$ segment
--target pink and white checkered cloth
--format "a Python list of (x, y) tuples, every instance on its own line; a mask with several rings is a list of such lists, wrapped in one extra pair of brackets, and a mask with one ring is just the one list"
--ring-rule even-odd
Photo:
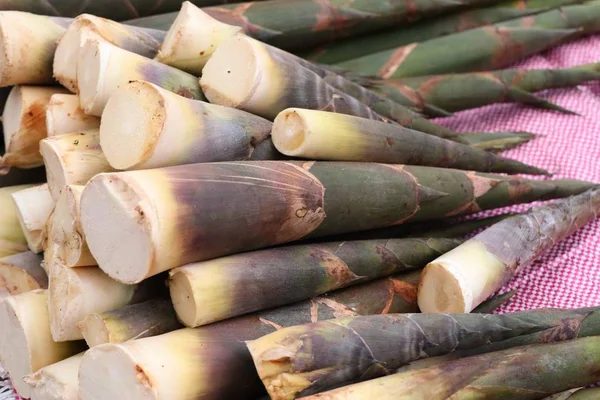
[[(555, 89), (539, 93), (542, 97), (581, 115), (570, 115), (513, 104), (494, 105), (459, 113), (451, 118), (440, 119), (436, 122), (460, 132), (475, 131), (529, 131), (541, 135), (534, 140), (516, 149), (505, 151), (503, 155), (555, 172), (554, 178), (569, 178), (600, 182), (600, 81), (570, 89)], [(511, 312), (545, 307), (566, 308), (576, 308), (600, 305), (600, 219), (585, 227), (550, 250), (534, 264), (526, 268), (503, 288), (502, 293), (516, 288), (519, 292), (498, 312)], [(600, 61), (600, 35), (595, 35), (563, 46), (521, 62), (513, 67), (528, 69), (563, 68)], [(513, 211), (524, 211), (532, 205), (521, 205), (509, 208)], [(488, 212), (482, 215), (494, 215), (500, 212)]]
[[(541, 110), (515, 104), (496, 105), (459, 113), (454, 117), (435, 121), (459, 132), (529, 131), (541, 135), (533, 141), (516, 149), (506, 151), (503, 155), (555, 172), (554, 178), (569, 178), (600, 182), (600, 81), (571, 89), (548, 90), (542, 97), (580, 114), (576, 116)], [(509, 312), (546, 307), (563, 308), (576, 308), (600, 305), (600, 218), (579, 231), (553, 248), (534, 264), (526, 268), (503, 288), (502, 293), (516, 288), (519, 292), (498, 312)], [(543, 54), (531, 58), (514, 66), (527, 69), (558, 68), (569, 67), (600, 61), (600, 34), (565, 45)], [(512, 207), (503, 211), (523, 211), (529, 208), (530, 204)], [(492, 215), (502, 213), (496, 210), (481, 215)], [(0, 400), (6, 399), (0, 392)]]

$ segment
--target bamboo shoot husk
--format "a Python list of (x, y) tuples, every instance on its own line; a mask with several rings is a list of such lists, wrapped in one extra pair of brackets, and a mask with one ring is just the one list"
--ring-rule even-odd
[[(199, 398), (206, 400), (235, 399), (255, 399), (265, 392), (252, 364), (252, 360), (243, 340), (260, 337), (283, 327), (329, 319), (344, 315), (349, 316), (395, 312), (416, 312), (416, 284), (421, 271), (414, 271), (408, 274), (400, 275), (337, 291), (325, 296), (193, 329), (182, 329), (158, 336), (131, 341), (119, 344), (105, 344), (94, 347), (86, 353), (80, 369), (80, 395), (82, 400), (111, 400), (118, 398), (145, 400), (183, 400)], [(118, 375), (119, 379), (111, 378), (113, 372)]]
[(61, 192), (66, 185), (84, 185), (94, 176), (103, 172), (109, 172), (114, 170), (107, 161), (101, 148), (98, 130), (67, 134), (44, 139), (40, 144), (40, 151), (43, 157), (46, 167), (48, 186), (53, 199), (57, 200)]
[(77, 63), (77, 80), (79, 89), (80, 105), (86, 114), (100, 116), (109, 98), (119, 87), (135, 80), (142, 80), (150, 82), (185, 97), (201, 100), (205, 100), (199, 85), (197, 77), (156, 61), (117, 47), (106, 42), (95, 40), (88, 40), (81, 49)]
[(146, 300), (157, 294), (156, 281), (149, 281), (139, 285), (126, 285), (115, 281), (102, 272), (98, 267), (91, 267), (69, 268), (55, 261), (49, 267), (50, 271), (49, 275), (50, 279), (48, 294), (48, 307), (50, 319), (50, 329), (54, 340), (60, 342), (83, 339), (83, 335), (77, 328), (77, 324), (90, 314), (113, 310), (127, 305)]
[(82, 14), (75, 19), (58, 42), (54, 59), (53, 69), (55, 78), (63, 85), (74, 93), (78, 93), (77, 74), (77, 61), (82, 48), (88, 40), (96, 40), (105, 42), (142, 56), (151, 58), (155, 56), (165, 35), (164, 31), (145, 28), (133, 27), (103, 18), (88, 14)]
[(43, 259), (41, 255), (29, 251), (1, 258), (0, 259), (0, 288), (2, 288), (12, 295), (16, 295), (22, 293), (38, 289), (48, 289), (48, 277), (41, 265)]
[(100, 125), (100, 118), (85, 114), (80, 107), (79, 98), (77, 95), (67, 94), (54, 94), (51, 98), (46, 108), (46, 120), (47, 136), (51, 137), (74, 132), (99, 129)]
[(46, 108), (53, 94), (67, 92), (63, 89), (56, 87), (24, 86), (15, 86), (11, 91), (6, 103), (2, 117), (4, 133), (5, 153), (0, 159), (0, 169), (13, 167), (26, 168), (31, 168), (43, 165), (43, 160), (39, 150), (39, 142), (47, 137), (46, 122)]
[(44, 367), (55, 363), (80, 352), (86, 345), (82, 342), (72, 342), (58, 343), (53, 341), (50, 332), (46, 290), (35, 290), (0, 300), (0, 325), (2, 329), (0, 333), (0, 361), (3, 367), (10, 374), (13, 383), (19, 395), (25, 398), (30, 398), (31, 388), (22, 380), (24, 376), (35, 372)]
[(68, 267), (97, 266), (97, 263), (91, 254), (87, 245), (81, 224), (80, 213), (80, 199), (84, 187), (76, 185), (68, 185), (63, 188), (58, 198), (57, 202), (48, 227), (47, 240), (48, 251), (52, 251), (53, 256), (62, 264)]
[(0, 221), (0, 258), (28, 251), (27, 241), (19, 222), (18, 211), (11, 194), (32, 187), (32, 185), (19, 185), (0, 188)]
[[(324, 236), (384, 227), (410, 222), (436, 219), (584, 191), (596, 185), (577, 181), (533, 181), (520, 178), (438, 168), (365, 163), (254, 161), (194, 164), (157, 169), (96, 175), (87, 185), (81, 199), (82, 225), (91, 253), (105, 272), (115, 279), (125, 283), (137, 283), (146, 278), (178, 266), (310, 237)], [(231, 233), (239, 231), (245, 232), (232, 240)]]
[(170, 300), (151, 300), (146, 302), (129, 305), (115, 310), (102, 313), (95, 313), (88, 315), (85, 319), (78, 323), (78, 327), (90, 348), (107, 343), (119, 343), (159, 335), (179, 329), (183, 327), (179, 322)]
[(43, 231), (54, 207), (54, 203), (47, 184), (37, 186), (19, 191), (12, 194), (12, 197), (15, 203), (20, 224), (30, 250), (35, 253), (40, 253), (43, 249)]
[(0, 86), (23, 85), (55, 84), (52, 74), (52, 64), (58, 40), (73, 20), (66, 18), (51, 17), (16, 11), (0, 11), (0, 38), (1, 42), (0, 61)]
[(283, 111), (275, 118), (272, 134), (275, 147), (284, 154), (289, 156), (317, 160), (374, 162), (433, 166), (488, 172), (539, 174), (547, 174), (547, 172), (514, 160), (507, 159), (488, 152), (399, 126), (352, 116), (321, 111), (291, 108)]
[(24, 381), (31, 386), (31, 400), (79, 400), (78, 394), (79, 392), (79, 381), (78, 377), (79, 369), (84, 353), (81, 353), (45, 367), (33, 374), (24, 377)]
[[(109, 100), (103, 113), (100, 131), (100, 142), (105, 155), (111, 166), (117, 169), (146, 169), (193, 163), (254, 159), (264, 159), (264, 154), (255, 154), (255, 149), (270, 140), (272, 122), (243, 111), (185, 98), (147, 82), (132, 82), (118, 89)], [(276, 158), (277, 152), (273, 154), (266, 153), (267, 159)], [(123, 120), (129, 120), (128, 124), (123, 124)]]
[(469, 312), (501, 287), (524, 267), (530, 264), (545, 251), (600, 215), (600, 189), (596, 189), (544, 206), (531, 209), (528, 213), (511, 217), (492, 226), (457, 248), (443, 255), (429, 264), (424, 271), (419, 287), (419, 306), (423, 312)]

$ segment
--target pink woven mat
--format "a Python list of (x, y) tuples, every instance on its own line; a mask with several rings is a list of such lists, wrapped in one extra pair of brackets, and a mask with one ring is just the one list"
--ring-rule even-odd
[[(559, 89), (546, 91), (540, 96), (582, 115), (576, 116), (541, 110), (514, 104), (495, 105), (459, 113), (455, 117), (436, 120), (441, 124), (460, 132), (485, 131), (527, 131), (538, 133), (539, 137), (524, 146), (503, 153), (503, 155), (544, 168), (556, 173), (554, 178), (570, 178), (600, 182), (600, 81), (570, 89)], [(503, 288), (502, 292), (519, 289), (509, 304), (498, 312), (511, 312), (545, 307), (566, 308), (576, 308), (600, 305), (600, 218), (579, 231), (550, 250), (534, 264), (526, 268)], [(529, 59), (513, 67), (532, 69), (569, 67), (600, 61), (600, 34), (568, 44)], [(506, 209), (487, 212), (481, 215), (493, 215), (508, 211), (524, 211), (532, 205), (522, 205)]]
[[(539, 93), (541, 97), (580, 114), (582, 116), (570, 115), (513, 104), (494, 105), (459, 113), (453, 117), (436, 120), (441, 124), (460, 132), (475, 131), (528, 131), (540, 134), (535, 140), (516, 149), (505, 151), (503, 155), (555, 172), (554, 178), (570, 178), (600, 182), (600, 81), (570, 89), (555, 89)], [(535, 263), (525, 269), (503, 288), (502, 293), (516, 288), (519, 292), (498, 312), (510, 312), (545, 307), (574, 308), (600, 305), (600, 220), (596, 220), (554, 247)], [(522, 62), (513, 67), (529, 69), (556, 68), (570, 67), (588, 63), (600, 62), (600, 34), (562, 46)], [(508, 209), (515, 211), (524, 211), (532, 205), (520, 205)], [(495, 210), (482, 215), (493, 215), (501, 213)]]

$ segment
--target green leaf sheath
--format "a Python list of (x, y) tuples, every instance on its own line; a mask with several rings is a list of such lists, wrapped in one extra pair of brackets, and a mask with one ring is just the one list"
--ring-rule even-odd
[(314, 49), (303, 51), (300, 55), (312, 61), (328, 64), (333, 64), (409, 44), (428, 40), (482, 26), (496, 23), (546, 11), (553, 8), (585, 2), (586, 0), (508, 0), (498, 4), (479, 8), (468, 9), (460, 12), (445, 15), (406, 26), (349, 39), (329, 43)]
[[(259, 375), (273, 399), (290, 399), (316, 393), (346, 384), (374, 378), (392, 373), (397, 369), (415, 360), (447, 354), (458, 350), (478, 348), (491, 342), (497, 342), (549, 329), (553, 325), (544, 321), (538, 322), (535, 317), (538, 310), (502, 315), (480, 314), (395, 314), (343, 318), (283, 329), (247, 344), (251, 353)], [(577, 317), (589, 311), (573, 310), (570, 314)], [(542, 310), (543, 314), (555, 312), (554, 310)], [(569, 312), (561, 310), (555, 313), (564, 314)]]
[(337, 64), (353, 71), (382, 78), (396, 78), (497, 69), (531, 55), (555, 46), (574, 34), (575, 30), (567, 29), (517, 28), (513, 27), (487, 26), (475, 29), (376, 53)]
[(508, 22), (469, 30), (422, 42), (395, 48), (340, 63), (338, 65), (356, 72), (386, 78), (396, 78), (498, 69), (532, 54), (545, 50), (574, 37), (597, 32), (600, 26), (600, 2), (594, 1), (581, 5), (573, 5), (535, 15), (512, 20)]
[(454, 400), (481, 399), (516, 400), (539, 399), (551, 394), (572, 388), (576, 388), (597, 382), (600, 378), (600, 337), (590, 337), (567, 342), (523, 347), (451, 361), (427, 368), (405, 372), (335, 390), (306, 398), (305, 400), (362, 399), (368, 393), (369, 397), (385, 400), (409, 399), (414, 400), (444, 400), (450, 398)]
[(475, 236), (472, 240), (483, 244), (488, 252), (498, 258), (505, 266), (512, 276), (539, 257), (544, 252), (594, 219), (600, 214), (600, 189), (594, 189), (587, 192), (561, 200), (551, 204), (534, 208), (527, 213), (514, 216), (496, 224)]
[(511, 300), (512, 298), (518, 291), (514, 290), (500, 295), (496, 295), (481, 304), (472, 311), (472, 313), (491, 313)]

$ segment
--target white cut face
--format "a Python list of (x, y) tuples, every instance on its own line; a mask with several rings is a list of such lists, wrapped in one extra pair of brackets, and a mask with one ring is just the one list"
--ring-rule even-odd
[(129, 284), (137, 283), (144, 279), (149, 273), (154, 255), (154, 249), (152, 241), (152, 225), (154, 216), (152, 210), (148, 209), (145, 194), (124, 181), (115, 174), (101, 174), (92, 179), (84, 190), (81, 201), (81, 220), (84, 233), (89, 249), (103, 271), (115, 280)]
[(50, 275), (54, 277), (50, 281), (50, 285), (48, 293), (48, 307), (50, 322), (51, 333), (54, 340), (58, 341), (73, 340), (80, 336), (76, 326), (77, 319), (84, 304), (84, 298), (78, 276), (68, 267), (58, 264), (53, 264)]
[(166, 117), (166, 109), (165, 105), (167, 101), (152, 84), (144, 82), (133, 82), (118, 89), (110, 98), (104, 110), (100, 130), (100, 143), (106, 158), (113, 168), (126, 170), (144, 162), (151, 157), (154, 147), (163, 129)]
[(260, 82), (259, 76), (260, 68), (253, 43), (242, 36), (236, 36), (226, 41), (218, 47), (202, 71), (201, 86), (206, 96), (212, 103), (239, 108), (251, 100), (256, 87)]
[(55, 147), (57, 142), (52, 138), (48, 139), (45, 139), (40, 142), (40, 152), (44, 160), (44, 163), (46, 167), (46, 171), (48, 186), (53, 199), (58, 199), (61, 191), (67, 183), (64, 161)]
[(279, 151), (287, 155), (293, 156), (299, 154), (302, 150), (305, 139), (307, 127), (302, 116), (294, 111), (282, 111), (277, 117), (274, 122), (272, 135), (272, 139), (275, 146)]
[(54, 58), (53, 69), (54, 76), (61, 84), (74, 93), (78, 93), (77, 70), (77, 62), (82, 46), (90, 39), (100, 39), (100, 36), (96, 34), (91, 30), (82, 22), (77, 22), (72, 24), (61, 38), (58, 43)]
[(32, 372), (33, 372), (30, 360), (30, 355), (26, 337), (20, 321), (13, 306), (14, 302), (8, 298), (0, 301), (0, 325), (2, 332), (0, 343), (0, 363), (6, 371), (10, 374), (13, 383), (19, 395), (25, 398), (30, 398), (30, 386), (21, 379)]
[(81, 399), (106, 400), (124, 399), (133, 400), (158, 400), (157, 392), (151, 385), (149, 380), (133, 355), (128, 352), (124, 346), (109, 344), (96, 347), (86, 352), (80, 367), (79, 377), (80, 381), (80, 395)]
[(81, 108), (88, 114), (100, 116), (105, 105), (104, 92), (106, 70), (108, 67), (110, 56), (111, 46), (99, 40), (91, 40), (86, 42), (80, 50), (77, 65), (77, 81)]
[(177, 271), (172, 275), (170, 276), (169, 283), (171, 298), (175, 310), (179, 319), (187, 326), (191, 327), (195, 326), (198, 315), (194, 293), (190, 280), (184, 271)]
[(458, 278), (442, 264), (431, 263), (424, 272), (421, 278), (418, 289), (418, 304), (422, 312), (431, 313), (460, 313), (471, 312), (465, 308), (465, 300), (463, 296), (462, 285)]
[(20, 130), (21, 126), (23, 109), (23, 101), (21, 89), (21, 86), (15, 86), (10, 92), (6, 102), (2, 117), (2, 121), (4, 134), (5, 151), (9, 151), (10, 140), (14, 133)]

